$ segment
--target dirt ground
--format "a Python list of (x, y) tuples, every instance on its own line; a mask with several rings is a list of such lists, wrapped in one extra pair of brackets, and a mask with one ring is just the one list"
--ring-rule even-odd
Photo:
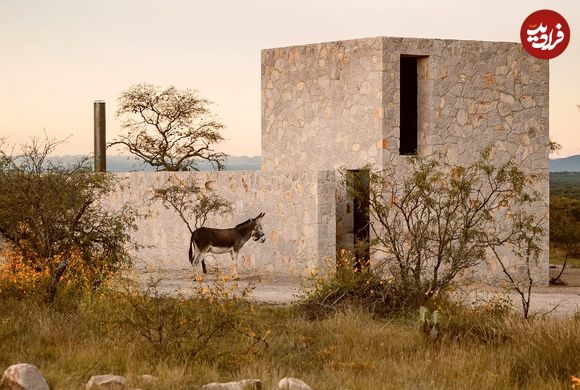
[[(532, 291), (530, 313), (539, 315), (548, 314), (558, 316), (568, 316), (580, 313), (580, 268), (567, 267), (560, 279), (566, 284), (560, 285), (555, 285), (534, 287)], [(466, 290), (463, 300), (467, 303), (471, 302), (475, 304), (491, 299), (499, 297), (508, 299), (512, 304), (512, 308), (516, 311), (521, 311), (521, 299), (518, 294), (500, 289), (487, 288), (487, 289)], [(550, 278), (557, 276), (562, 266), (556, 265), (551, 265), (550, 270)]]
[[(306, 291), (302, 280), (293, 277), (277, 275), (258, 275), (251, 273), (242, 273), (236, 278), (228, 282), (227, 285), (239, 290), (248, 289), (249, 293), (248, 298), (256, 302), (275, 304), (288, 304), (296, 301)], [(533, 289), (531, 303), (531, 312), (540, 314), (547, 313), (558, 316), (564, 316), (573, 315), (580, 312), (580, 268), (567, 268), (561, 279), (568, 285), (537, 287)], [(161, 293), (172, 295), (181, 294), (186, 296), (192, 294), (203, 285), (215, 285), (218, 276), (211, 273), (206, 276), (203, 281), (196, 281), (190, 266), (179, 269), (149, 270), (139, 270), (133, 275), (145, 286), (150, 279), (160, 279), (161, 283), (157, 286)], [(521, 310), (520, 296), (504, 290), (491, 288), (468, 288), (462, 292), (460, 300), (467, 304), (476, 304), (500, 297), (509, 299), (512, 303), (513, 308), (517, 311)], [(550, 277), (555, 277), (559, 271), (559, 266), (550, 269)]]
[[(567, 267), (561, 277), (561, 279), (564, 284), (562, 285), (552, 285), (548, 287), (538, 287), (535, 292), (548, 293), (565, 293), (576, 294), (580, 295), (580, 268)], [(561, 269), (561, 265), (550, 265), (550, 278), (556, 277), (559, 273)]]

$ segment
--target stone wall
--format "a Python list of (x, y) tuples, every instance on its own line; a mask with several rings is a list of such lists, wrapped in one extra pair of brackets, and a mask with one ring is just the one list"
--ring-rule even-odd
[[(534, 188), (542, 194), (543, 202), (535, 205), (533, 210), (537, 216), (546, 218), (545, 229), (548, 230), (549, 176), (548, 154), (549, 130), (549, 67), (547, 61), (537, 59), (527, 54), (520, 43), (392, 38), (383, 38), (383, 61), (385, 71), (383, 75), (385, 115), (383, 121), (383, 136), (391, 147), (382, 150), (382, 164), (404, 164), (405, 157), (398, 156), (399, 122), (399, 77), (398, 72), (401, 54), (419, 56), (419, 155), (426, 155), (436, 152), (443, 152), (452, 163), (468, 164), (478, 157), (481, 150), (488, 145), (494, 145), (493, 159), (499, 163), (513, 158), (524, 171), (544, 175), (544, 179)], [(534, 273), (535, 280), (544, 284), (548, 283), (549, 239), (546, 234), (541, 245), (544, 249)], [(476, 275), (497, 275), (501, 271), (492, 265), (487, 269), (474, 270)], [(504, 257), (512, 260), (513, 269), (522, 269), (512, 255), (506, 252)]]
[[(262, 169), (331, 169), (336, 168), (359, 169), (366, 165), (381, 169), (389, 164), (404, 167), (407, 157), (399, 156), (400, 122), (400, 59), (402, 55), (418, 57), (418, 154), (424, 156), (437, 152), (445, 153), (451, 163), (468, 164), (478, 157), (481, 150), (488, 145), (495, 146), (494, 159), (498, 164), (512, 157), (525, 171), (546, 175), (536, 188), (543, 196), (544, 201), (533, 208), (538, 216), (547, 215), (549, 191), (548, 176), (548, 133), (549, 74), (548, 62), (530, 57), (518, 43), (379, 37), (373, 38), (262, 50)], [(350, 216), (344, 214), (348, 208), (348, 199), (339, 193), (337, 207), (337, 243), (347, 245)], [(548, 239), (546, 235), (537, 280), (548, 282)]]
[(379, 159), (378, 148), (382, 146), (378, 141), (382, 126), (382, 81), (383, 77), (382, 56), (382, 39), (373, 38), (266, 50), (262, 50), (262, 170), (308, 169), (325, 170), (341, 167), (356, 168), (364, 165), (378, 163)]
[(335, 252), (335, 171), (294, 171), (278, 172), (240, 171), (234, 172), (141, 172), (118, 174), (125, 186), (108, 200), (109, 207), (117, 207), (125, 202), (131, 202), (149, 215), (137, 221), (138, 231), (133, 234), (134, 240), (145, 247), (137, 252), (137, 268), (191, 269), (188, 259), (190, 234), (185, 225), (173, 210), (166, 209), (158, 202), (149, 201), (152, 189), (161, 187), (168, 183), (186, 182), (193, 181), (206, 191), (211, 191), (231, 202), (235, 210), (233, 214), (220, 217), (210, 217), (205, 226), (224, 228), (231, 227), (265, 211), (262, 225), (267, 240), (261, 244), (251, 240), (241, 249), (237, 264), (233, 264), (229, 254), (208, 256), (206, 263), (209, 268), (232, 268), (237, 266), (237, 270), (256, 270), (280, 274), (296, 275), (308, 273), (313, 268), (333, 262)]
[(530, 57), (518, 43), (377, 37), (264, 50), (262, 56), (262, 169), (332, 169), (340, 167), (357, 170), (368, 163), (375, 166), (388, 163), (399, 154), (399, 72), (401, 55), (418, 56), (419, 102), (419, 154), (425, 155), (442, 150), (459, 161), (471, 161), (485, 145), (495, 144), (499, 154), (512, 155), (535, 171), (548, 170), (548, 106), (549, 76), (548, 62)]
[(385, 109), (383, 120), (383, 136), (392, 147), (383, 149), (383, 159), (385, 163), (398, 154), (399, 124), (399, 76), (398, 72), (401, 54), (419, 56), (419, 92), (420, 96), (419, 111), (420, 154), (426, 155), (436, 151), (447, 152), (447, 156), (459, 162), (471, 162), (482, 148), (490, 144), (497, 146), (498, 158), (511, 156), (522, 162), (522, 166), (539, 173), (548, 171), (548, 116), (549, 70), (547, 61), (539, 60), (527, 54), (519, 43), (394, 38), (383, 38), (383, 105)]

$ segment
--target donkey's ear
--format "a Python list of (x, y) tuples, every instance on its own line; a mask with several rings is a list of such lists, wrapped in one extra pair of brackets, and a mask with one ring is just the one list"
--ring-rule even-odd
[(263, 213), (260, 213), (256, 218), (256, 219), (260, 219), (266, 214), (262, 212)]

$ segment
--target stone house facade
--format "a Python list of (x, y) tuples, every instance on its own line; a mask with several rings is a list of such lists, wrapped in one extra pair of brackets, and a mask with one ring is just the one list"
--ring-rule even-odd
[[(380, 171), (390, 164), (403, 167), (408, 154), (423, 156), (438, 153), (444, 154), (451, 163), (466, 165), (478, 158), (481, 151), (490, 144), (494, 147), (494, 160), (499, 163), (511, 158), (527, 172), (545, 175), (537, 188), (545, 202), (534, 211), (540, 216), (548, 214), (549, 71), (548, 62), (529, 56), (519, 43), (378, 37), (262, 50), (262, 170), (267, 171), (294, 169), (339, 169), (356, 170), (368, 165)], [(353, 232), (352, 202), (340, 188), (337, 192), (336, 219), (337, 248), (352, 248)], [(546, 235), (536, 278), (546, 284), (548, 276), (548, 239)]]
[[(241, 251), (239, 267), (261, 269), (276, 273), (305, 273), (324, 262), (334, 263), (336, 249), (352, 241), (352, 206), (338, 184), (337, 168), (356, 170), (368, 165), (380, 170), (388, 164), (403, 164), (407, 154), (427, 155), (441, 151), (454, 163), (469, 164), (486, 145), (494, 145), (496, 159), (501, 162), (512, 156), (524, 170), (547, 175), (537, 188), (547, 201), (536, 212), (548, 214), (548, 129), (549, 73), (548, 62), (530, 57), (519, 43), (378, 37), (263, 50), (261, 54), (262, 170), (253, 172), (140, 173), (127, 175), (131, 189), (118, 196), (118, 200), (139, 199), (151, 188), (175, 177), (198, 181), (202, 186), (213, 181), (212, 190), (231, 201), (236, 210), (234, 216), (208, 221), (208, 226), (229, 227), (261, 212), (267, 213), (262, 223), (269, 239), (263, 244), (250, 243)], [(156, 218), (142, 224), (137, 238), (153, 245), (145, 261), (175, 267), (189, 267), (186, 255), (190, 236), (175, 215), (157, 205), (153, 212)], [(548, 240), (546, 236), (541, 260), (540, 280), (548, 282)], [(227, 256), (220, 256), (216, 263), (231, 261)]]

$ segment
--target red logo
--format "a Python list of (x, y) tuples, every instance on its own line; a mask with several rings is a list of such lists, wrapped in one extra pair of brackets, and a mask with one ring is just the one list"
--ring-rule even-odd
[(551, 59), (556, 57), (562, 53), (568, 45), (570, 40), (570, 29), (566, 20), (557, 12), (545, 9), (536, 11), (529, 15), (524, 21), (521, 27), (520, 34), (522, 45), (529, 54), (540, 59)]

